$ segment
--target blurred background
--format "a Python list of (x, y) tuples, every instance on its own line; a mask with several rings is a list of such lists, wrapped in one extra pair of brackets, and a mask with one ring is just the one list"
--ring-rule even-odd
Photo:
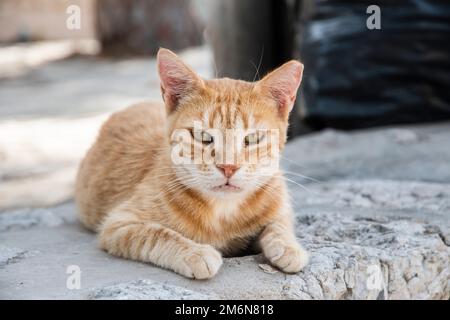
[[(185, 61), (204, 77), (230, 77), (252, 81), (260, 78), (271, 69), (292, 58), (299, 59), (305, 64), (304, 80), (291, 119), (290, 138), (328, 128), (349, 130), (380, 126), (450, 120), (450, 5), (449, 1), (413, 0), (376, 0), (379, 11), (366, 11), (373, 1), (272, 0), (0, 0), (0, 210), (19, 207), (49, 206), (71, 199), (74, 178), (79, 160), (93, 141), (100, 125), (110, 113), (138, 101), (160, 99), (159, 84), (154, 57), (159, 47), (166, 47), (179, 53)], [(374, 29), (370, 27), (369, 19), (379, 19), (379, 26)]]

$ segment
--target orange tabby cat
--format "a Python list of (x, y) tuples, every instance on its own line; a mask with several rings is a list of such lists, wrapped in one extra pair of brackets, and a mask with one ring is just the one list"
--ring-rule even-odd
[[(202, 279), (210, 278), (217, 273), (222, 263), (222, 255), (234, 255), (255, 244), (273, 265), (288, 273), (298, 272), (307, 264), (308, 255), (297, 242), (293, 232), (292, 211), (284, 179), (278, 168), (278, 152), (285, 146), (289, 112), (293, 106), (302, 75), (303, 64), (291, 60), (256, 83), (227, 79), (203, 80), (168, 49), (160, 49), (157, 60), (164, 103), (141, 103), (114, 114), (103, 126), (96, 142), (88, 152), (79, 169), (76, 186), (76, 198), (81, 222), (89, 229), (98, 231), (100, 247), (113, 255), (152, 263), (191, 278)], [(174, 161), (179, 160), (193, 160), (195, 152), (209, 150), (214, 158), (222, 161)], [(176, 132), (189, 132), (188, 148), (174, 149), (180, 139)], [(234, 134), (234, 143), (222, 142), (223, 137), (229, 137), (227, 128), (244, 135)], [(277, 140), (270, 139), (267, 129), (278, 133)], [(194, 123), (200, 124), (204, 129), (195, 128)], [(246, 161), (252, 155), (255, 162)], [(231, 162), (226, 154), (233, 155)]]

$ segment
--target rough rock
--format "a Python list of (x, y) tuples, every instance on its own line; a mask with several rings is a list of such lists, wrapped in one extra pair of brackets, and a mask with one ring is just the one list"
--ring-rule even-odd
[(215, 295), (206, 295), (179, 287), (160, 283), (149, 280), (139, 280), (135, 281), (132, 281), (128, 283), (121, 283), (117, 285), (108, 286), (94, 291), (89, 296), (90, 299), (103, 300), (111, 299), (124, 300), (150, 299), (163, 300), (182, 300), (205, 299), (214, 299)]
[[(125, 299), (199, 299), (203, 298), (260, 299), (450, 299), (450, 124), (444, 124), (373, 130), (348, 133), (326, 131), (294, 140), (288, 144), (283, 164), (290, 186), (296, 214), (296, 236), (311, 253), (311, 262), (301, 273), (287, 276), (281, 272), (269, 272), (260, 266), (268, 263), (260, 254), (226, 259), (216, 278), (206, 281), (191, 280), (148, 264), (119, 259), (108, 255), (97, 248), (95, 235), (83, 229), (75, 219), (75, 210), (72, 202), (44, 209), (22, 209), (0, 213), (0, 282), (2, 286), (0, 298)], [(68, 267), (74, 265), (80, 268), (81, 289), (68, 289), (66, 285), (69, 276)]]

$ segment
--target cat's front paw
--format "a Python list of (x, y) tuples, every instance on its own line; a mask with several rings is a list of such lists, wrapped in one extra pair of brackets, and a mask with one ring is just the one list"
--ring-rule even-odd
[(217, 273), (219, 269), (222, 264), (222, 258), (220, 253), (215, 249), (211, 246), (207, 245), (199, 245), (190, 249), (183, 255), (182, 267), (178, 272), (185, 276), (190, 278), (201, 279), (208, 279), (213, 277)]
[(280, 239), (274, 239), (269, 243), (263, 247), (263, 252), (265, 256), (273, 265), (277, 267), (284, 272), (289, 273), (296, 273), (303, 269), (308, 263), (309, 259), (308, 254), (300, 245), (295, 242), (286, 242)]

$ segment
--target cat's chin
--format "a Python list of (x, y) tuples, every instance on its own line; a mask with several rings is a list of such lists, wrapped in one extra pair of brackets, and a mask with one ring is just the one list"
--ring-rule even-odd
[(212, 191), (216, 192), (229, 193), (238, 193), (242, 191), (243, 190), (242, 188), (232, 184), (226, 183), (212, 188)]

